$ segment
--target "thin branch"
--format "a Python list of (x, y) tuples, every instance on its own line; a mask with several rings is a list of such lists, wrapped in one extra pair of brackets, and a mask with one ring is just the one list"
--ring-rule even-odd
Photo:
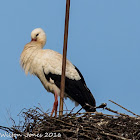
[(125, 116), (129, 116), (128, 115), (121, 113), (117, 111), (115, 111), (111, 109), (106, 107), (105, 109), (111, 112), (115, 113), (119, 115)]
[(122, 106), (115, 102), (111, 100), (108, 100), (111, 102), (120, 107), (134, 115), (138, 117), (140, 117), (140, 115), (138, 115), (131, 111)]
[(118, 136), (113, 134), (102, 132), (100, 132), (101, 134), (109, 136), (116, 138), (118, 138), (122, 140), (130, 140), (132, 139), (128, 139), (124, 137)]

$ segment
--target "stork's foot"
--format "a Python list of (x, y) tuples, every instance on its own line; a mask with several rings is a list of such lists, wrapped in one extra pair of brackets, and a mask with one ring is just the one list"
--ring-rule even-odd
[(57, 93), (54, 93), (55, 99), (53, 107), (51, 114), (51, 118), (55, 110), (55, 117), (57, 117), (57, 113), (58, 101), (58, 97)]

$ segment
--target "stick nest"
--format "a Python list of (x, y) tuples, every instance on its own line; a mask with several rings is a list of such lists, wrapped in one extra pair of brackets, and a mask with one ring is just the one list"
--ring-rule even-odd
[(11, 128), (0, 126), (0, 130), (1, 129), (11, 134), (12, 139), (17, 140), (45, 140), (47, 139), (60, 140), (64, 139), (69, 140), (92, 140), (94, 139), (99, 140), (114, 139), (112, 140), (133, 139), (140, 139), (140, 118), (137, 114), (137, 116), (131, 116), (114, 111), (106, 107), (105, 109), (114, 113), (115, 113), (115, 115), (111, 115), (100, 113), (94, 112), (96, 113), (87, 113), (89, 112), (81, 113), (71, 113), (63, 115), (60, 119), (60, 117), (55, 118), (45, 113), (39, 108), (37, 107), (33, 109), (24, 109), (20, 114), (20, 115), (23, 119), (18, 126), (14, 124)]

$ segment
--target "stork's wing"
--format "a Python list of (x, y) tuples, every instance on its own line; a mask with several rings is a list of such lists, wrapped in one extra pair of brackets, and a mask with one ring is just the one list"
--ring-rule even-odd
[[(43, 66), (45, 74), (47, 74), (51, 73), (55, 75), (61, 75), (62, 73), (62, 55), (54, 51), (50, 50), (45, 50), (47, 51), (44, 55), (41, 60), (44, 61)], [(81, 78), (80, 73), (78, 73), (78, 72), (73, 64), (68, 60), (66, 62), (66, 77), (68, 77), (70, 79), (80, 80)]]
[[(92, 106), (93, 107), (95, 107), (95, 100), (92, 94), (89, 89), (88, 89), (86, 85), (83, 77), (81, 73), (78, 74), (81, 76), (82, 76), (80, 80), (75, 80), (74, 78), (74, 80), (67, 77), (65, 79), (65, 93), (78, 103), (87, 111), (95, 111), (95, 109), (91, 108), (88, 106), (86, 105), (88, 104)], [(52, 74), (50, 71), (48, 74), (44, 74), (47, 80), (50, 81), (50, 77), (51, 78), (59, 89), (60, 89), (61, 77), (61, 75)], [(77, 68), (75, 68), (79, 71), (77, 72), (80, 72)]]

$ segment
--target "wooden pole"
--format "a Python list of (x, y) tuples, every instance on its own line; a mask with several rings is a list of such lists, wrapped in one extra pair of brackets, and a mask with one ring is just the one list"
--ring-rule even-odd
[(65, 77), (66, 63), (67, 48), (68, 33), (69, 18), (70, 4), (70, 0), (66, 0), (66, 7), (65, 20), (65, 24), (64, 37), (63, 52), (62, 67), (61, 83), (60, 96), (60, 105), (59, 112), (59, 116), (62, 116), (63, 114), (63, 101), (65, 89)]

